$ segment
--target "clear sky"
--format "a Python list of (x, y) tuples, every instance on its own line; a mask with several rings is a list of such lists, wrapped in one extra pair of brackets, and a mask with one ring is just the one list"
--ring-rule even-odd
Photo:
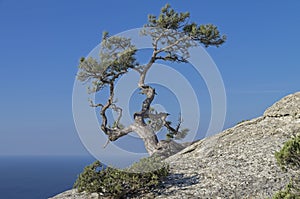
[(158, 14), (161, 7), (169, 2), (177, 11), (189, 11), (191, 15), (191, 20), (200, 23), (214, 23), (218, 28), (229, 37), (225, 45), (217, 49), (212, 47), (207, 50), (219, 68), (225, 85), (227, 97), (227, 113), (225, 127), (229, 127), (242, 120), (256, 117), (262, 114), (265, 109), (277, 100), (286, 95), (300, 90), (300, 69), (299, 65), (300, 51), (300, 1), (296, 0), (282, 1), (266, 0), (236, 1), (203, 1), (199, 0), (183, 1), (168, 1), (158, 0), (148, 1), (134, 0), (88, 1), (78, 0), (74, 1), (66, 0), (28, 0), (24, 1), (8, 0), (0, 0), (0, 57), (1, 61), (0, 86), (0, 155), (40, 155), (44, 154), (55, 155), (81, 155), (88, 154), (81, 143), (76, 131), (72, 115), (72, 91), (79, 58), (88, 54), (100, 41), (102, 31), (106, 30), (113, 34), (134, 28), (138, 28), (146, 23), (148, 13)]

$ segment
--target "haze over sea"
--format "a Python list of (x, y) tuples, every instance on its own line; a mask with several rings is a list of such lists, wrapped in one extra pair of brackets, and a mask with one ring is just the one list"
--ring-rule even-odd
[(71, 188), (76, 179), (77, 175), (82, 171), (85, 166), (93, 162), (95, 158), (88, 156), (17, 156), (0, 156), (0, 199), (44, 199), (52, 196)]

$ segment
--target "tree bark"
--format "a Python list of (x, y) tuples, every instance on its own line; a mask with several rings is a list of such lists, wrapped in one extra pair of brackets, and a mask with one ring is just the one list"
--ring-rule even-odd
[(156, 135), (154, 131), (146, 125), (142, 125), (137, 123), (135, 123), (131, 126), (133, 127), (133, 131), (136, 132), (143, 141), (145, 146), (145, 148), (150, 156), (157, 152), (157, 148), (158, 140)]

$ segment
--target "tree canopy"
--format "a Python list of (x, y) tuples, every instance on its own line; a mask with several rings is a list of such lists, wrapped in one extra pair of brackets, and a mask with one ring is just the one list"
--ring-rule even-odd
[[(91, 58), (81, 58), (79, 65), (80, 70), (77, 77), (81, 82), (92, 81), (92, 87), (89, 88), (89, 92), (101, 92), (104, 87), (109, 87), (109, 96), (106, 102), (97, 103), (91, 102), (91, 107), (100, 107), (101, 123), (101, 129), (108, 137), (108, 141), (114, 141), (123, 136), (131, 132), (136, 132), (145, 143), (145, 147), (150, 155), (164, 148), (163, 142), (159, 142), (155, 133), (162, 128), (165, 127), (168, 131), (167, 137), (170, 139), (183, 137), (187, 133), (187, 129), (181, 129), (182, 118), (180, 117), (176, 126), (172, 126), (171, 122), (167, 120), (169, 113), (159, 112), (153, 111), (151, 105), (156, 93), (154, 88), (145, 83), (147, 73), (154, 63), (159, 60), (163, 61), (183, 63), (188, 61), (190, 48), (199, 45), (204, 45), (205, 47), (214, 46), (218, 47), (224, 43), (226, 39), (225, 35), (221, 35), (217, 27), (212, 24), (199, 25), (194, 22), (190, 22), (190, 12), (177, 12), (168, 4), (161, 9), (159, 16), (151, 15), (148, 16), (148, 21), (144, 26), (141, 34), (145, 36), (150, 36), (152, 40), (152, 53), (147, 63), (141, 65), (138, 61), (137, 50), (129, 38), (114, 36), (109, 36), (108, 32), (104, 32), (102, 37), (101, 48), (99, 54), (99, 59)], [(118, 106), (114, 98), (115, 86), (115, 82), (123, 75), (131, 70), (136, 71), (139, 75), (139, 79), (137, 86), (145, 97), (142, 103), (140, 111), (135, 112), (133, 116), (134, 120), (133, 123), (125, 127), (119, 123), (122, 116), (122, 107)], [(110, 109), (120, 114), (117, 120), (109, 123), (106, 113)]]

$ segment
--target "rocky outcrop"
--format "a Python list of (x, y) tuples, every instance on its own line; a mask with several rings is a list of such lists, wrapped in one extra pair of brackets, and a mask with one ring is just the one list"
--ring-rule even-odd
[[(269, 198), (278, 190), (282, 188), (286, 185), (290, 178), (289, 174), (282, 171), (277, 165), (274, 155), (292, 135), (300, 132), (300, 92), (299, 92), (283, 98), (265, 111), (264, 115), (258, 118), (248, 121), (243, 122), (214, 136), (206, 138), (195, 143), (165, 160), (171, 164), (171, 175), (164, 181), (162, 186), (152, 192), (136, 198), (242, 198)], [(68, 199), (76, 197), (55, 197), (55, 199)]]
[(276, 103), (265, 111), (264, 116), (275, 117), (288, 116), (292, 116), (300, 118), (300, 92), (297, 93), (293, 94), (292, 94), (285, 97)]
[[(71, 189), (73, 190), (69, 190), (57, 195), (52, 198), (53, 199), (99, 199), (100, 197), (101, 196), (97, 193), (95, 193), (89, 194), (85, 192), (79, 193), (78, 193), (76, 189)], [(51, 199), (50, 197), (49, 199)]]

